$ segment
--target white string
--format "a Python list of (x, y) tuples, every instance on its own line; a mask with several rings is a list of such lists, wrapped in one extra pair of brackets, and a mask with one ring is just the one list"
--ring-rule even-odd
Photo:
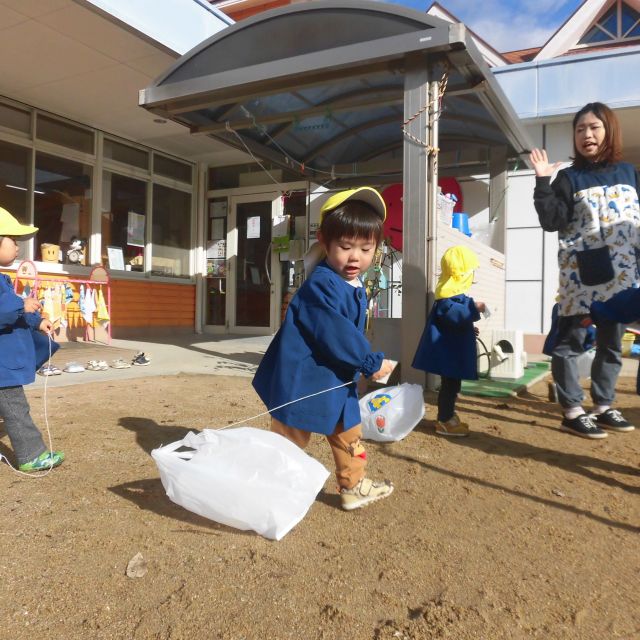
[(222, 430), (248, 422), (256, 418), (269, 414), (274, 411), (294, 403), (337, 389), (353, 384), (354, 384), (354, 381), (350, 381), (345, 383), (317, 392), (308, 395), (288, 402), (270, 409), (266, 411), (249, 418), (244, 419), (214, 430)]
[[(53, 452), (52, 437), (49, 425), (47, 409), (47, 398), (48, 376), (45, 376), (43, 397), (45, 424), (48, 436), (50, 457), (50, 466), (45, 472), (30, 473), (24, 472), (14, 467), (6, 457), (0, 453), (0, 460), (4, 459), (7, 464), (11, 469), (15, 473), (26, 476), (33, 479), (42, 478), (49, 474), (54, 467), (53, 464)], [(47, 364), (47, 368), (51, 366), (52, 349), (51, 345), (52, 339), (50, 335), (48, 335), (49, 343), (49, 356)]]

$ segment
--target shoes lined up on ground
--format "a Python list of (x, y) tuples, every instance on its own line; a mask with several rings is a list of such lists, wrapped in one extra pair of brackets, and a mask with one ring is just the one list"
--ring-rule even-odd
[(45, 364), (36, 372), (40, 375), (45, 376), (61, 375), (62, 371), (54, 365), (50, 364)]
[(103, 371), (108, 369), (109, 365), (103, 360), (99, 361), (91, 360), (87, 363), (86, 368), (87, 370), (96, 371)]
[(436, 434), (455, 437), (464, 437), (469, 435), (469, 427), (467, 423), (461, 422), (458, 415), (454, 414), (452, 418), (447, 421), (436, 421)]
[(138, 352), (132, 360), (132, 364), (138, 366), (146, 366), (150, 364), (150, 359), (146, 356), (144, 352)]
[(78, 362), (72, 361), (74, 362), (68, 362), (63, 369), (64, 372), (71, 373), (77, 373), (85, 371), (85, 367)]
[(564, 417), (561, 424), (561, 430), (571, 433), (584, 438), (593, 439), (601, 439), (607, 437), (607, 433), (598, 426), (587, 413), (584, 413), (572, 419)]
[(132, 367), (130, 363), (121, 358), (119, 358), (114, 360), (111, 363), (111, 367), (117, 369), (121, 369), (128, 368)]
[(370, 503), (389, 496), (393, 492), (394, 486), (390, 481), (375, 482), (365, 477), (360, 480), (354, 487), (350, 489), (342, 488), (340, 492), (342, 509), (349, 511), (363, 507)]
[(28, 473), (33, 472), (44, 471), (59, 466), (64, 460), (65, 456), (62, 451), (45, 451), (44, 453), (30, 461), (19, 465), (18, 469), (23, 472)]
[(602, 413), (598, 414), (590, 413), (590, 417), (598, 428), (619, 432), (627, 432), (632, 431), (636, 428), (623, 417), (620, 411), (610, 408)]

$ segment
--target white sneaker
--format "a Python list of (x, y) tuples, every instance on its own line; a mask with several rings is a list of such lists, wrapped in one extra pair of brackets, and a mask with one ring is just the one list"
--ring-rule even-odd
[(340, 493), (341, 496), (342, 508), (349, 511), (363, 507), (370, 503), (389, 496), (393, 492), (394, 486), (390, 481), (375, 482), (365, 477), (360, 480), (353, 488), (349, 489), (343, 488)]

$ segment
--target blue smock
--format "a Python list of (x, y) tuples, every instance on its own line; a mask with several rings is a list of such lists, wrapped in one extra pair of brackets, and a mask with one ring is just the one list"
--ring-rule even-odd
[[(0, 388), (19, 386), (32, 383), (35, 378), (36, 369), (44, 363), (49, 357), (49, 338), (37, 330), (43, 318), (38, 313), (24, 313), (24, 300), (15, 293), (11, 280), (6, 274), (0, 274)], [(51, 343), (51, 350), (52, 355), (60, 347), (57, 343)]]
[(360, 423), (360, 412), (355, 381), (361, 372), (366, 378), (379, 370), (384, 356), (381, 352), (373, 353), (364, 333), (367, 305), (365, 287), (354, 287), (332, 270), (326, 262), (321, 261), (291, 300), (283, 323), (266, 352), (253, 379), (253, 386), (268, 409), (350, 381), (350, 385), (297, 402), (271, 412), (272, 416), (286, 425), (303, 430), (329, 435), (333, 433), (339, 421), (348, 429)]
[(415, 354), (412, 366), (417, 369), (451, 378), (473, 380), (478, 379), (476, 341), (473, 322), (480, 320), (480, 316), (473, 299), (463, 294), (440, 299), (434, 303)]

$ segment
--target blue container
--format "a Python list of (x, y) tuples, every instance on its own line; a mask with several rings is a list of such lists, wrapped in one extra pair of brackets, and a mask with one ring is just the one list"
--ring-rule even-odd
[(472, 235), (469, 229), (469, 221), (467, 213), (453, 213), (452, 218), (452, 227), (458, 230), (464, 234), (469, 237)]

